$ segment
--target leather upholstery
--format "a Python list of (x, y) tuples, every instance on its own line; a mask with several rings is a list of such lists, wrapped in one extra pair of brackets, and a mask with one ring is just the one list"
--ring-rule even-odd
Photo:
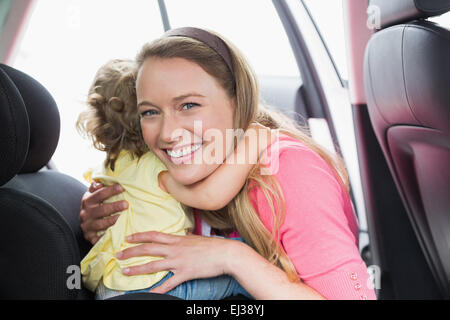
[[(444, 296), (450, 297), (450, 197), (448, 193), (450, 189), (450, 45), (450, 31), (428, 21), (415, 21), (411, 23), (398, 25), (384, 29), (374, 34), (367, 45), (364, 69), (364, 78), (368, 109), (373, 127), (409, 216), (422, 249), (435, 278), (440, 285)], [(405, 17), (412, 19), (417, 17), (412, 11), (427, 15), (438, 13), (448, 7), (448, 1), (389, 1), (397, 6), (408, 4), (413, 11), (406, 10)], [(385, 6), (389, 11), (394, 5), (389, 4)], [(395, 21), (387, 19), (384, 23)], [(371, 1), (381, 3), (386, 1)]]
[(81, 299), (93, 297), (84, 289), (78, 290), (67, 286), (69, 275), (67, 271), (69, 267), (79, 265), (82, 256), (89, 250), (90, 244), (84, 240), (79, 223), (79, 214), (81, 198), (86, 189), (84, 185), (72, 178), (59, 172), (43, 168), (51, 158), (57, 146), (60, 128), (59, 113), (55, 102), (46, 89), (34, 79), (23, 73), (6, 65), (0, 64), (0, 198), (0, 210), (1, 214), (0, 233), (4, 239), (0, 243), (0, 273), (2, 277), (0, 289), (0, 299)]
[(417, 19), (440, 15), (450, 10), (450, 0), (370, 0), (370, 5), (379, 8), (381, 28), (385, 28), (393, 25), (411, 21)]

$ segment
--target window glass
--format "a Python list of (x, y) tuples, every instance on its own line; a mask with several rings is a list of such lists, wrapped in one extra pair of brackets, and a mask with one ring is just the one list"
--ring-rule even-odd
[(176, 0), (165, 0), (170, 23), (172, 28), (188, 26), (204, 28), (216, 31), (228, 39), (238, 47), (246, 57), (254, 70), (258, 75), (275, 76), (292, 76), (299, 77), (299, 71), (288, 39), (281, 22), (271, 0), (229, 0), (225, 1), (195, 0), (184, 1)]
[(84, 102), (95, 73), (101, 65), (114, 58), (134, 58), (143, 44), (161, 35), (163, 31), (159, 9), (157, 1), (137, 0), (126, 2), (119, 0), (62, 1), (58, 0), (42, 0), (35, 3), (19, 48), (17, 48), (15, 57), (9, 64), (35, 78), (47, 88), (58, 104), (61, 120), (61, 132), (58, 147), (53, 157), (54, 162), (59, 170), (82, 181), (82, 174), (89, 167), (102, 163), (106, 154), (94, 149), (90, 141), (82, 138), (75, 129), (75, 123), (79, 113), (86, 108)]
[(10, 10), (12, 2), (12, 0), (3, 0), (5, 1), (0, 1), (0, 34), (4, 26), (6, 19), (7, 16)]
[(303, 0), (310, 13), (316, 25), (319, 30), (324, 41), (336, 65), (342, 79), (348, 79), (345, 46), (344, 23), (342, 0)]
[(450, 29), (450, 12), (448, 12), (444, 14), (436, 17), (429, 18), (429, 20), (434, 22), (445, 28)]

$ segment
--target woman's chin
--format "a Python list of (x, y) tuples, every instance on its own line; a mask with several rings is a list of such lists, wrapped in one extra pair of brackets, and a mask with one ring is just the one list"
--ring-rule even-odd
[(171, 173), (169, 169), (169, 172), (173, 178), (175, 180), (179, 183), (183, 185), (190, 185), (195, 183), (201, 180), (206, 177), (203, 175), (201, 175), (195, 172), (194, 173), (191, 167), (189, 171), (189, 168), (185, 168), (185, 170), (181, 170), (178, 168), (175, 172)]
[(175, 167), (171, 166), (168, 166), (168, 170), (173, 179), (179, 183), (183, 185), (190, 185), (202, 180), (212, 173), (216, 169), (213, 167), (203, 165), (189, 164), (185, 164), (183, 165), (179, 165)]
[[(159, 151), (154, 153), (161, 159), (168, 169), (169, 173), (175, 181), (183, 185), (190, 185), (202, 180), (211, 174), (219, 165), (215, 163), (206, 163), (203, 158), (199, 160), (193, 156), (189, 157), (180, 157), (179, 159), (175, 158), (169, 156), (168, 153), (162, 150), (157, 150)], [(202, 153), (197, 153), (196, 155), (204, 157)], [(197, 151), (197, 152), (201, 152), (201, 149)]]

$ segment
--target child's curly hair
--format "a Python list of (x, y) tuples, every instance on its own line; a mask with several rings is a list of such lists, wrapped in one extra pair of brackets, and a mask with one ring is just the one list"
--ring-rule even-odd
[(126, 150), (138, 157), (142, 156), (148, 149), (143, 139), (140, 125), (140, 121), (137, 109), (135, 82), (136, 76), (136, 66), (134, 61), (130, 60), (115, 59), (110, 61), (101, 67), (96, 74), (93, 83), (90, 88), (87, 101), (88, 109), (80, 114), (77, 121), (76, 126), (80, 133), (92, 139), (94, 147), (101, 151), (105, 151), (107, 155), (105, 162), (105, 167), (109, 166), (113, 171), (115, 162), (121, 150)]

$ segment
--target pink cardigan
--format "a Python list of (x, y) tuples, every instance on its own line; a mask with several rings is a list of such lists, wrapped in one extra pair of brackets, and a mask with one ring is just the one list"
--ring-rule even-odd
[[(358, 248), (358, 227), (355, 212), (350, 197), (338, 180), (329, 165), (315, 152), (297, 140), (285, 135), (280, 135), (279, 140), (273, 143), (267, 150), (267, 164), (270, 172), (278, 182), (283, 192), (286, 208), (284, 221), (279, 231), (279, 238), (282, 246), (294, 265), (302, 281), (328, 299), (376, 299), (375, 293), (370, 281), (366, 266), (361, 257)], [(250, 190), (249, 195), (253, 205), (267, 229), (272, 232), (273, 221), (271, 209), (263, 193), (259, 187), (255, 187)], [(204, 234), (198, 230), (200, 226), (197, 218), (196, 233)]]

